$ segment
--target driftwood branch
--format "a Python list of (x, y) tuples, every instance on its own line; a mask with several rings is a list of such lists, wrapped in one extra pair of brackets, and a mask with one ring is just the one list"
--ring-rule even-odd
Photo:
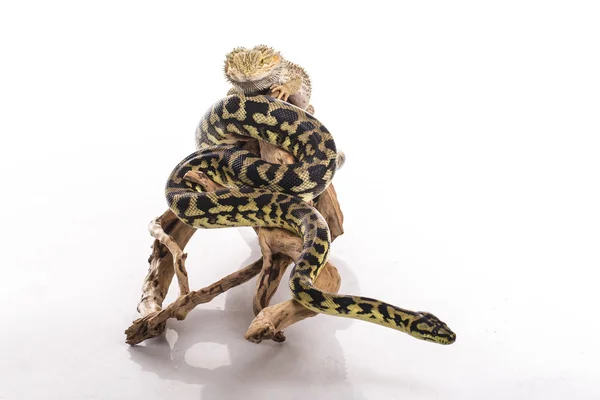
[[(285, 340), (282, 330), (294, 323), (317, 314), (302, 306), (294, 300), (290, 300), (271, 306), (267, 306), (272, 296), (275, 292), (287, 265), (287, 259), (297, 259), (302, 249), (302, 242), (300, 238), (284, 230), (278, 229), (262, 229), (259, 234), (261, 250), (263, 254), (263, 268), (257, 284), (257, 290), (254, 302), (254, 308), (256, 316), (246, 333), (245, 339), (259, 344), (262, 340), (270, 339), (280, 342)], [(337, 293), (341, 283), (341, 278), (337, 270), (331, 263), (327, 262), (315, 282), (315, 286), (325, 291)]]
[[(143, 316), (161, 310), (163, 302), (175, 273), (174, 268), (173, 256), (168, 247), (156, 239), (152, 247), (152, 252), (148, 260), (149, 264), (149, 269), (144, 281), (142, 288), (142, 296), (137, 308), (138, 312)], [(180, 249), (183, 249), (194, 233), (194, 229), (184, 224), (169, 210), (151, 222), (150, 227), (152, 236), (159, 235), (160, 229), (174, 241)]]
[(168, 249), (173, 259), (175, 273), (177, 277), (179, 286), (180, 296), (183, 296), (189, 293), (189, 284), (188, 275), (185, 266), (185, 262), (187, 255), (170, 235), (166, 234), (159, 220), (155, 218), (149, 225), (149, 230), (152, 236)]
[(258, 274), (262, 266), (262, 259), (259, 260), (240, 270), (228, 275), (219, 281), (200, 290), (191, 292), (186, 295), (182, 296), (163, 310), (151, 313), (143, 317), (136, 320), (126, 332), (128, 344), (136, 344), (148, 339), (162, 334), (165, 328), (165, 323), (167, 319), (172, 318), (183, 320), (191, 310), (200, 304), (209, 302), (217, 296), (236, 286), (246, 282)]
[[(137, 308), (141, 316), (126, 331), (127, 343), (134, 344), (163, 333), (168, 318), (184, 319), (193, 308), (258, 275), (253, 303), (253, 309), (256, 316), (245, 335), (247, 340), (257, 343), (269, 339), (280, 342), (285, 340), (282, 330), (303, 319), (316, 315), (292, 299), (269, 307), (270, 301), (275, 293), (288, 265), (298, 258), (302, 244), (300, 238), (282, 229), (264, 228), (255, 228), (262, 254), (261, 258), (249, 265), (200, 290), (190, 292), (187, 271), (185, 266), (186, 254), (183, 250), (196, 230), (181, 222), (169, 209), (150, 223), (149, 230), (155, 239), (149, 260), (149, 269), (142, 287), (142, 296)], [(315, 206), (328, 222), (333, 240), (343, 233), (343, 217), (334, 187), (330, 185), (328, 189), (316, 199)], [(278, 163), (290, 163), (294, 161), (291, 155), (275, 146), (254, 140), (246, 140), (239, 144), (268, 161)], [(336, 268), (328, 262), (316, 280), (315, 285), (325, 291), (337, 292), (342, 281)], [(190, 172), (184, 178), (197, 183), (208, 191), (214, 191), (221, 187), (202, 173)], [(179, 298), (163, 310), (162, 304), (174, 276), (178, 276)]]

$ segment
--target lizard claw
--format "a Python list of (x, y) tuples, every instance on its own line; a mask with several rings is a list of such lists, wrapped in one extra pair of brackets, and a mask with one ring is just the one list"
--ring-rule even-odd
[(287, 101), (290, 95), (292, 94), (287, 86), (274, 84), (270, 88), (273, 96), (280, 100)]

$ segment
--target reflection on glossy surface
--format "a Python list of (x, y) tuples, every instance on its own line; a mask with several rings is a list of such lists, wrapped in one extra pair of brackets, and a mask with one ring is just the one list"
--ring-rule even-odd
[[(0, 400), (374, 399), (423, 400), (600, 400), (600, 349), (594, 335), (600, 331), (598, 277), (600, 232), (599, 139), (598, 96), (600, 85), (598, 2), (390, 2), (383, 8), (372, 2), (341, 8), (337, 2), (273, 2), (265, 7), (249, 7), (250, 2), (178, 2), (175, 8), (153, 2), (1, 1), (0, 132), (2, 136), (0, 217)], [(203, 111), (228, 90), (219, 62), (233, 46), (250, 46), (264, 41), (303, 64), (313, 79), (315, 112), (332, 131), (348, 159), (334, 182), (345, 219), (345, 234), (333, 243), (331, 255), (342, 276), (342, 292), (374, 297), (413, 310), (429, 311), (444, 320), (459, 336), (452, 346), (439, 346), (372, 324), (321, 315), (286, 328), (287, 342), (252, 344), (242, 338), (252, 319), (253, 281), (194, 310), (184, 322), (169, 321), (167, 335), (133, 348), (126, 345), (124, 331), (134, 319), (151, 244), (146, 224), (166, 209), (162, 188), (174, 164), (193, 149), (193, 131)], [(199, 289), (258, 257), (253, 230), (199, 231), (187, 247), (190, 286)], [(284, 281), (275, 301), (289, 299)], [(246, 29), (252, 22), (265, 20), (266, 29)]]
[[(345, 399), (363, 399), (360, 389), (347, 379), (346, 364), (341, 346), (336, 337), (336, 331), (346, 329), (353, 321), (325, 316), (318, 316), (296, 324), (286, 330), (288, 340), (282, 344), (267, 341), (257, 345), (244, 341), (243, 334), (253, 318), (248, 300), (253, 295), (254, 284), (253, 280), (251, 284), (227, 291), (224, 310), (195, 310), (182, 322), (169, 323), (169, 331), (165, 339), (159, 338), (147, 341), (144, 345), (133, 347), (129, 350), (131, 359), (145, 370), (165, 379), (174, 379), (190, 384), (202, 385), (202, 399), (264, 398), (268, 396), (282, 396), (299, 393), (310, 398), (320, 398), (333, 390)], [(356, 283), (351, 272), (341, 260), (333, 258), (333, 262), (347, 281)], [(249, 264), (259, 256), (258, 252), (253, 252), (243, 265)], [(284, 282), (280, 289), (285, 292), (287, 288)], [(355, 291), (360, 289), (355, 286), (347, 289)], [(209, 354), (202, 354), (201, 349), (207, 350)], [(282, 296), (278, 294), (277, 298), (286, 297), (287, 293)]]

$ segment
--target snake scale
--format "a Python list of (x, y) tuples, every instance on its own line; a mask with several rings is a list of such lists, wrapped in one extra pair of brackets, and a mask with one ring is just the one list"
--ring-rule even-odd
[[(182, 222), (195, 228), (256, 227), (277, 227), (293, 232), (302, 238), (302, 252), (291, 273), (289, 283), (293, 298), (303, 306), (315, 312), (367, 321), (404, 332), (416, 338), (441, 344), (452, 344), (456, 337), (446, 324), (430, 313), (406, 310), (372, 298), (323, 292), (312, 284), (327, 260), (330, 248), (330, 235), (328, 226), (322, 215), (308, 203), (326, 189), (343, 163), (343, 153), (337, 151), (332, 135), (314, 116), (289, 103), (265, 95), (251, 96), (236, 94), (225, 97), (214, 104), (202, 118), (196, 131), (196, 151), (180, 162), (171, 173), (164, 191), (170, 208)], [(237, 145), (241, 136), (264, 140), (289, 152), (297, 159), (296, 163), (284, 165), (270, 163)], [(183, 178), (188, 171), (200, 171), (225, 188), (206, 193), (201, 186)]]

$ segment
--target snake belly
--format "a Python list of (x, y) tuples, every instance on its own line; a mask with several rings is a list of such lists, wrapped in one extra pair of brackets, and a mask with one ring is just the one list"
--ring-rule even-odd
[[(416, 338), (443, 344), (454, 343), (456, 336), (446, 324), (430, 313), (406, 310), (372, 298), (324, 292), (313, 285), (327, 260), (330, 248), (330, 232), (324, 217), (309, 203), (327, 188), (341, 164), (342, 153), (337, 151), (332, 135), (321, 122), (301, 109), (286, 102), (262, 95), (249, 97), (236, 94), (224, 98), (214, 104), (202, 118), (196, 131), (196, 151), (180, 162), (170, 174), (165, 190), (168, 205), (181, 221), (194, 228), (251, 227), (271, 227), (282, 228), (301, 236), (303, 245), (302, 251), (291, 272), (289, 284), (294, 299), (303, 306), (315, 312), (367, 321), (404, 332)], [(277, 164), (266, 162), (256, 155), (237, 146), (240, 136), (263, 140), (290, 152), (298, 162), (291, 164)], [(189, 171), (200, 171), (225, 188), (207, 192), (199, 185), (183, 178)]]

